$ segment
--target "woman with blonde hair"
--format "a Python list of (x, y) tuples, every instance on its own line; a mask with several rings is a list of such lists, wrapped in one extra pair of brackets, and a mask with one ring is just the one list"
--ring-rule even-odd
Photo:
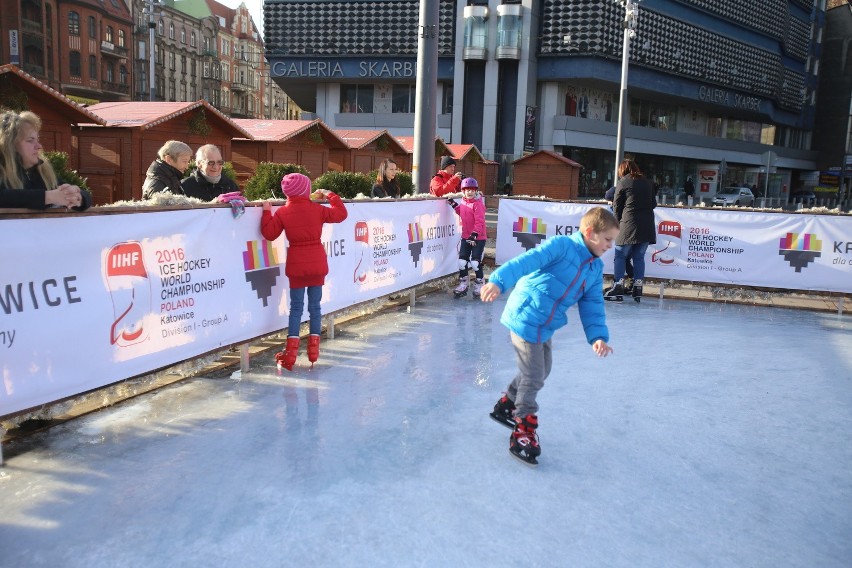
[(91, 194), (75, 185), (69, 184), (59, 184), (56, 174), (49, 162), (45, 159), (39, 139), (39, 133), (42, 123), (37, 115), (29, 111), (20, 112), (7, 111), (0, 114), (0, 207), (15, 208), (45, 209), (49, 207), (65, 207), (81, 211), (87, 209), (92, 203)]

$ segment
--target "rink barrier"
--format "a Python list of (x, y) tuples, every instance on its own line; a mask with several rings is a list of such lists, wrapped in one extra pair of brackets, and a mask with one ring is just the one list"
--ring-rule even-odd
[[(24, 212), (0, 216), (0, 237), (16, 246), (0, 251), (4, 272), (0, 287), (0, 352), (3, 358), (4, 382), (0, 389), (0, 420), (136, 377), (145, 376), (280, 331), (287, 325), (289, 296), (285, 274), (286, 243), (283, 235), (273, 242), (264, 241), (259, 231), (261, 207), (249, 205), (241, 216), (234, 217), (230, 206), (203, 205), (192, 207), (106, 209), (94, 208), (82, 214)], [(347, 201), (348, 218), (340, 224), (325, 224), (322, 237), (330, 268), (323, 295), (323, 313), (329, 314), (405, 291), (457, 272), (458, 217), (443, 199), (411, 199), (394, 201), (362, 200)], [(250, 366), (250, 353), (241, 352), (241, 364)], [(38, 242), (20, 236), (39, 234)]]
[[(646, 279), (684, 282), (701, 282), (724, 285), (849, 294), (852, 290), (852, 215), (832, 211), (801, 213), (771, 212), (729, 208), (683, 207), (658, 206), (655, 210), (656, 244), (649, 247), (646, 256)], [(580, 218), (592, 207), (607, 206), (599, 203), (575, 203), (540, 199), (500, 198), (496, 237), (496, 264), (501, 264), (535, 247), (546, 239), (558, 235), (569, 235), (579, 230)], [(602, 257), (606, 274), (613, 275), (614, 248)]]

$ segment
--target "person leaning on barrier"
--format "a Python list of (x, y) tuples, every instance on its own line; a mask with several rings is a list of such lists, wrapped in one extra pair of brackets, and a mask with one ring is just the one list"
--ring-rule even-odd
[(208, 201), (215, 200), (219, 195), (241, 191), (236, 183), (227, 176), (223, 175), (224, 160), (219, 149), (214, 144), (207, 144), (199, 148), (196, 153), (196, 168), (191, 175), (183, 179), (180, 184), (181, 190), (186, 196)]
[(169, 139), (158, 151), (158, 158), (153, 161), (147, 171), (142, 193), (143, 199), (150, 199), (154, 193), (163, 192), (170, 192), (182, 195), (181, 182), (184, 172), (188, 166), (192, 155), (191, 148), (185, 143)]
[(400, 196), (400, 187), (396, 176), (398, 169), (395, 161), (388, 158), (383, 161), (378, 169), (376, 182), (373, 186), (371, 193), (371, 197), (378, 198), (388, 197), (397, 198)]
[(39, 139), (41, 120), (36, 114), (26, 111), (19, 113), (8, 111), (0, 114), (0, 208), (15, 208), (45, 209), (49, 207), (64, 207), (82, 211), (91, 206), (92, 198), (89, 192), (71, 184), (60, 184), (52, 167), (45, 159)]

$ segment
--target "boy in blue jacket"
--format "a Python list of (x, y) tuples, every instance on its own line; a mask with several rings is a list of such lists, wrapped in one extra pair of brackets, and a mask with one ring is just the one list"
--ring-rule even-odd
[(555, 331), (567, 323), (567, 310), (576, 303), (588, 342), (597, 356), (604, 357), (611, 353), (602, 292), (603, 262), (598, 258), (612, 247), (618, 235), (618, 222), (611, 212), (599, 206), (589, 210), (581, 219), (579, 232), (569, 236), (551, 236), (544, 243), (509, 261), (493, 272), (481, 292), (481, 301), (490, 302), (514, 286), (500, 320), (510, 331), (511, 340), (517, 355), (518, 373), (494, 408), (492, 418), (514, 429), (510, 437), (510, 453), (526, 463), (534, 466), (541, 451), (536, 430), (538, 425), (536, 396), (552, 368), (551, 338)]

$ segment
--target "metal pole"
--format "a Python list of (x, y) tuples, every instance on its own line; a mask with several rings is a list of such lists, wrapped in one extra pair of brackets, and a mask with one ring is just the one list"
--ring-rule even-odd
[(768, 198), (769, 177), (770, 173), (770, 164), (772, 156), (771, 151), (766, 152), (767, 157), (766, 170), (765, 184), (763, 200), (763, 205), (765, 208), (766, 201), (767, 196)]
[(428, 193), (434, 161), (436, 126), (437, 71), (438, 57), (438, 38), (439, 0), (421, 0), (419, 17), (417, 71), (415, 99), (414, 148), (412, 175), (417, 193)]
[(155, 73), (155, 32), (156, 24), (154, 20), (154, 6), (155, 0), (148, 0), (149, 16), (149, 70), (148, 74), (149, 92), (149, 101), (155, 101), (155, 85), (154, 81)]
[(624, 158), (624, 133), (625, 123), (628, 118), (627, 98), (628, 72), (630, 48), (630, 38), (635, 35), (635, 27), (638, 14), (638, 6), (634, 5), (633, 0), (624, 0), (625, 14), (623, 25), (624, 29), (622, 59), (621, 80), (621, 85), (619, 105), (619, 114), (617, 132), (615, 170), (613, 180), (618, 182), (618, 168)]

